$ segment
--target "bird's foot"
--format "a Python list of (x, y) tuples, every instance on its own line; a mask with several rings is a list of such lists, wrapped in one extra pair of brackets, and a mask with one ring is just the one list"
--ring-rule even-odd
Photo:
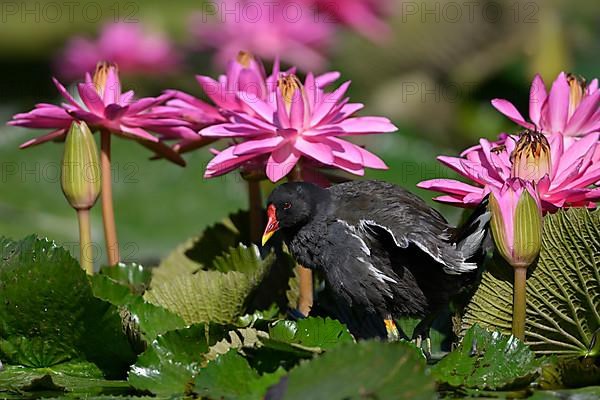
[(306, 318), (306, 314), (305, 316), (299, 309), (295, 308), (294, 309), (288, 308), (287, 313), (287, 314), (290, 319), (295, 321)]
[[(431, 340), (429, 336), (424, 337), (420, 335), (415, 336), (412, 341), (415, 346), (422, 350), (425, 356), (428, 360), (431, 358), (432, 347)], [(423, 338), (425, 343), (425, 348), (423, 348)]]

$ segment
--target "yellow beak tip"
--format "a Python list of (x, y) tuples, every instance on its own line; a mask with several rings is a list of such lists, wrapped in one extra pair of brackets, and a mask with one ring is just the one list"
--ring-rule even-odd
[(265, 246), (266, 242), (267, 243), (274, 233), (275, 232), (267, 232), (269, 233), (265, 233), (262, 237), (262, 246)]

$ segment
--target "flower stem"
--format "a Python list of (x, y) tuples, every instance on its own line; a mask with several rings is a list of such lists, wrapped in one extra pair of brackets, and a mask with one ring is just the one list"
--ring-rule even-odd
[(525, 337), (526, 300), (526, 281), (527, 267), (515, 267), (514, 270), (513, 313), (512, 332), (514, 336), (523, 341), (524, 341)]
[[(297, 271), (299, 278), (299, 296), (297, 308), (303, 315), (308, 316), (313, 305), (313, 274), (311, 270), (300, 265), (297, 265)], [(293, 182), (302, 181), (300, 168), (297, 164), (288, 174), (287, 177), (288, 181)]]
[(262, 198), (260, 185), (260, 181), (252, 179), (247, 180), (248, 185), (249, 205), (250, 231), (251, 242), (255, 243), (259, 243), (261, 239), (263, 218), (262, 215)]
[(115, 222), (112, 195), (111, 153), (111, 135), (109, 131), (101, 130), (101, 164), (102, 186), (101, 192), (102, 206), (102, 211), (106, 249), (107, 253), (108, 264), (111, 266), (117, 265), (120, 259), (118, 243)]
[(82, 267), (89, 275), (93, 275), (94, 271), (93, 260), (93, 250), (91, 240), (90, 209), (78, 209), (77, 213), (79, 225), (80, 255), (80, 263)]

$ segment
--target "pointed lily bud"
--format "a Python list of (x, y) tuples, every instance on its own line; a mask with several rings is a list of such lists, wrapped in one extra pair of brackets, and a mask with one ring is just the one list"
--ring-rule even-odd
[(585, 79), (579, 76), (569, 73), (567, 76), (567, 80), (570, 90), (569, 96), (569, 100), (568, 117), (570, 118), (573, 114), (581, 102), (585, 94), (586, 90), (586, 83)]
[(490, 197), (491, 225), (492, 232), (497, 249), (504, 259), (512, 266), (516, 268), (528, 267), (537, 257), (541, 249), (542, 231), (542, 214), (538, 196), (531, 183), (518, 179), (511, 179), (500, 189), (492, 188)]
[(552, 168), (550, 145), (547, 139), (542, 133), (526, 130), (520, 137), (511, 155), (512, 169), (511, 173), (512, 177), (518, 178), (536, 183), (546, 175), (550, 175)]
[(66, 137), (61, 173), (61, 186), (64, 194), (71, 206), (78, 210), (90, 209), (95, 203), (100, 193), (101, 186), (100, 173), (100, 165), (97, 147), (93, 136), (85, 122), (74, 121)]

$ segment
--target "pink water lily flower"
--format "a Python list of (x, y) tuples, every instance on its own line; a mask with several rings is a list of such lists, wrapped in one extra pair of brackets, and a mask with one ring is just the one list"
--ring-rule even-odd
[[(198, 74), (196, 78), (206, 96), (216, 105), (214, 106), (184, 92), (172, 90), (166, 91), (171, 97), (164, 106), (157, 107), (152, 110), (168, 118), (179, 118), (182, 122), (179, 133), (181, 140), (172, 148), (181, 154), (201, 147), (216, 140), (215, 138), (207, 138), (197, 132), (210, 125), (226, 122), (233, 112), (243, 112), (254, 117), (255, 113), (241, 98), (251, 101), (255, 98), (265, 100), (275, 90), (280, 72), (279, 59), (274, 60), (272, 74), (266, 77), (265, 68), (261, 61), (248, 52), (240, 51), (235, 58), (228, 62), (226, 73), (219, 76), (216, 80), (208, 76)], [(321, 88), (325, 87), (339, 78), (339, 72), (329, 72), (315, 78), (316, 85)], [(294, 73), (296, 68), (291, 68), (284, 73)]]
[(548, 93), (541, 76), (536, 75), (531, 86), (529, 104), (529, 114), (530, 122), (525, 119), (512, 103), (504, 99), (492, 99), (492, 105), (514, 122), (528, 129), (540, 131), (548, 135), (557, 133), (573, 137), (580, 137), (590, 133), (600, 131), (600, 91), (598, 87), (598, 79), (594, 79), (588, 84), (573, 75), (561, 72), (553, 83)]
[(245, 49), (263, 59), (273, 60), (278, 57), (305, 70), (321, 70), (326, 64), (324, 53), (332, 42), (333, 24), (314, 18), (314, 12), (302, 2), (287, 0), (276, 1), (234, 0), (218, 0), (205, 7), (204, 12), (192, 17), (190, 29), (197, 39), (200, 46), (217, 50), (215, 60), (217, 64), (224, 65), (238, 54), (239, 49)]
[(116, 66), (105, 63), (99, 63), (93, 80), (90, 74), (86, 74), (85, 82), (77, 85), (78, 99), (71, 95), (59, 81), (53, 78), (53, 82), (66, 102), (59, 106), (50, 104), (38, 104), (32, 111), (14, 115), (8, 125), (39, 129), (53, 129), (49, 133), (23, 143), (20, 147), (24, 148), (54, 140), (64, 140), (67, 131), (73, 121), (85, 121), (92, 131), (103, 130), (127, 138), (135, 140), (146, 147), (168, 159), (181, 165), (185, 164), (182, 158), (168, 146), (159, 142), (158, 138), (150, 133), (149, 130), (162, 130), (166, 132), (172, 129), (174, 134), (181, 123), (178, 119), (164, 118), (149, 111), (169, 98), (167, 94), (156, 98), (149, 97), (135, 100), (133, 90), (122, 93), (121, 86)]
[(313, 74), (309, 73), (303, 85), (294, 74), (284, 74), (278, 79), (276, 89), (270, 92), (266, 99), (240, 97), (244, 104), (253, 111), (253, 115), (241, 112), (234, 112), (228, 123), (210, 126), (201, 131), (201, 135), (223, 138), (235, 138), (241, 141), (224, 150), (214, 157), (206, 168), (205, 177), (212, 177), (221, 175), (246, 163), (250, 160), (268, 155), (266, 166), (266, 175), (274, 183), (288, 174), (303, 156), (328, 166), (332, 166), (357, 175), (363, 175), (365, 167), (381, 169), (387, 168), (383, 161), (363, 148), (343, 139), (344, 136), (391, 132), (398, 130), (386, 117), (353, 117), (352, 115), (363, 107), (363, 104), (351, 103), (344, 96), (351, 82), (344, 83), (337, 90), (326, 94), (319, 86)]
[(174, 71), (180, 66), (182, 57), (173, 47), (168, 38), (158, 31), (145, 30), (140, 23), (123, 23), (111, 23), (104, 26), (97, 40), (93, 40), (81, 36), (74, 37), (68, 42), (65, 48), (57, 57), (56, 68), (60, 76), (70, 79), (76, 79), (86, 73), (94, 70), (97, 63), (101, 61), (108, 61), (118, 64), (122, 73), (130, 74), (159, 75)]
[[(515, 160), (514, 150), (519, 137), (512, 135), (506, 137), (502, 144), (491, 142), (485, 139), (480, 139), (480, 145), (464, 152), (461, 157), (439, 156), (438, 160), (472, 182), (467, 183), (452, 179), (435, 179), (419, 182), (418, 187), (445, 193), (434, 200), (458, 206), (476, 207), (493, 188), (502, 188), (509, 179), (526, 177), (534, 183), (540, 199), (542, 208), (545, 212), (552, 212), (561, 207), (593, 207), (600, 198), (600, 188), (592, 187), (600, 178), (600, 146), (598, 145), (599, 133), (590, 133), (567, 147), (565, 143), (570, 139), (560, 134), (553, 134), (547, 138), (550, 153), (549, 157), (542, 157), (542, 163), (520, 167), (512, 162)], [(549, 167), (543, 164), (549, 162)]]

